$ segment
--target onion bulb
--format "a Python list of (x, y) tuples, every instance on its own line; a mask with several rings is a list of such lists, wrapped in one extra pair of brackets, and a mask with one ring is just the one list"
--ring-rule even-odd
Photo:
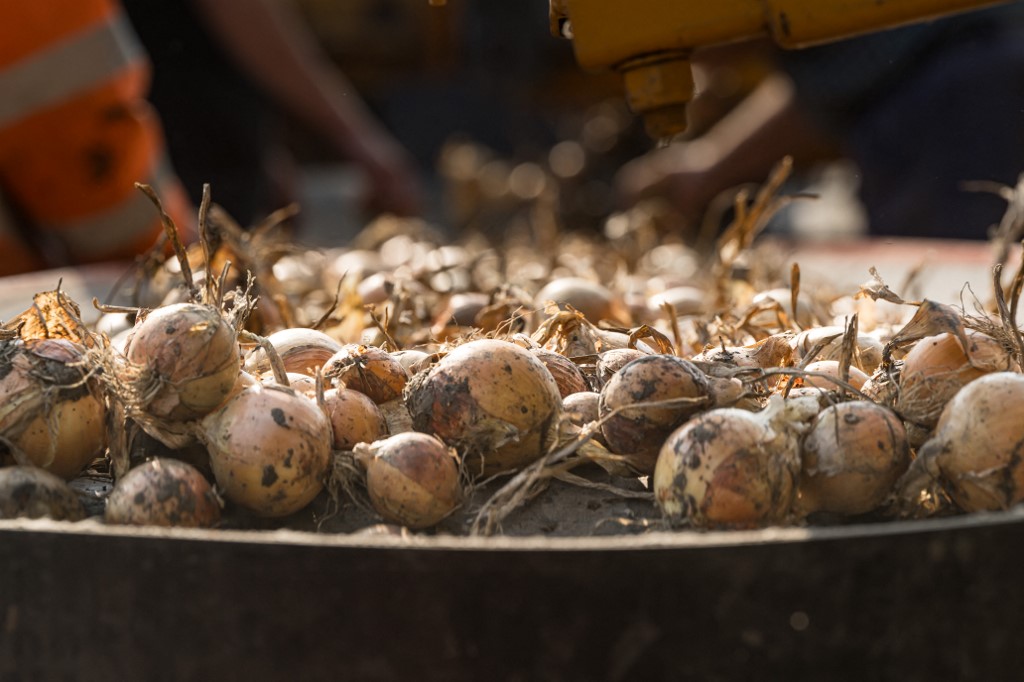
[(563, 397), (563, 412), (575, 426), (582, 426), (599, 420), (599, 411), (598, 406), (600, 398), (600, 393), (588, 391), (582, 391)]
[[(843, 339), (845, 328), (838, 326), (827, 326), (825, 327), (816, 327), (803, 331), (794, 337), (791, 344), (795, 353), (795, 360), (800, 360), (815, 348), (821, 345), (815, 357), (819, 360), (839, 360), (842, 353)], [(871, 336), (858, 334), (851, 364), (866, 373), (872, 372), (882, 363), (883, 343)]]
[(481, 338), (458, 346), (432, 367), (413, 378), (406, 391), (406, 402), (415, 430), (435, 435), (459, 450), (469, 471), (487, 475), (520, 468), (541, 457), (555, 438), (561, 400), (557, 385), (544, 365), (533, 353), (511, 342)]
[(12, 450), (18, 463), (39, 466), (65, 479), (72, 479), (95, 458), (101, 455), (106, 444), (105, 405), (101, 397), (93, 392), (84, 363), (85, 348), (65, 339), (33, 339), (26, 342), (15, 340), (0, 342), (0, 437)]
[(990, 372), (1009, 370), (1011, 362), (1010, 356), (998, 341), (979, 332), (969, 331), (965, 334), (970, 347), (964, 350), (959, 339), (954, 334), (944, 333), (921, 339), (906, 355), (901, 371), (896, 409), (905, 419), (927, 428), (934, 427), (945, 405), (963, 386)]
[(366, 487), (372, 505), (385, 521), (416, 529), (427, 528), (435, 525), (457, 508), (462, 498), (459, 470), (455, 451), (433, 436), (421, 433), (410, 432), (396, 435), (369, 445), (357, 445), (356, 456), (366, 470)]
[(614, 376), (620, 369), (633, 360), (647, 356), (648, 354), (633, 348), (616, 348), (599, 353), (596, 365), (596, 377), (599, 386), (602, 386)]
[[(601, 430), (610, 450), (630, 458), (630, 462), (640, 473), (647, 474), (653, 472), (660, 448), (669, 434), (694, 414), (711, 406), (709, 379), (692, 363), (672, 355), (650, 355), (633, 360), (620, 369), (603, 387), (600, 393), (599, 414), (603, 421)], [(667, 402), (663, 405), (649, 404)]]
[(588, 390), (588, 386), (585, 378), (575, 363), (568, 358), (556, 352), (540, 348), (536, 348), (531, 351), (540, 359), (555, 380), (562, 398), (574, 393)]
[(800, 471), (799, 434), (806, 429), (806, 421), (818, 412), (815, 400), (786, 400), (776, 395), (770, 398), (768, 407), (757, 413), (735, 408), (717, 408), (696, 416), (672, 433), (661, 448), (655, 469), (653, 483), (656, 502), (665, 517), (673, 524), (687, 519), (693, 526), (747, 528), (782, 521), (791, 513)]
[(878, 508), (893, 491), (896, 481), (906, 470), (910, 460), (910, 452), (904, 427), (898, 416), (886, 407), (867, 401), (851, 401), (831, 406), (821, 412), (803, 441), (802, 450), (802, 469), (799, 489), (800, 507), (805, 513), (820, 511), (846, 515), (864, 514)]
[(324, 392), (324, 408), (331, 423), (333, 436), (332, 445), (335, 450), (351, 450), (357, 443), (370, 443), (387, 435), (387, 423), (381, 409), (363, 393), (349, 389), (330, 389)]
[(595, 324), (603, 320), (611, 320), (628, 324), (628, 315), (623, 305), (612, 292), (600, 283), (576, 277), (562, 277), (550, 280), (535, 296), (536, 307), (541, 308), (548, 303), (554, 303), (563, 310), (570, 306), (583, 315), (586, 319)]
[(51, 473), (34, 466), (10, 466), (0, 468), (0, 519), (10, 519), (22, 517), (33, 518), (47, 517), (57, 520), (77, 521), (85, 518), (85, 509), (80, 499), (67, 482)]
[(155, 309), (138, 324), (128, 346), (127, 357), (134, 372), (131, 384), (142, 403), (140, 407), (155, 416), (172, 420), (186, 420), (204, 416), (221, 404), (234, 386), (241, 368), (240, 350), (234, 330), (217, 310), (209, 306), (191, 303), (179, 303)]
[[(841, 379), (841, 371), (839, 361), (835, 360), (821, 360), (810, 363), (804, 367), (805, 372), (812, 373), (801, 377), (794, 385), (815, 388), (823, 390), (840, 390), (841, 386), (829, 378)], [(861, 389), (870, 377), (855, 366), (851, 365), (848, 370), (848, 376), (846, 382), (855, 389)]]
[[(321, 368), (331, 357), (341, 349), (341, 344), (323, 332), (307, 328), (288, 328), (273, 333), (266, 339), (277, 352), (286, 371), (292, 373), (299, 373), (315, 377), (317, 369)], [(244, 370), (254, 374), (262, 374), (271, 371), (271, 364), (263, 347), (257, 347), (245, 359)]]
[(184, 462), (169, 458), (156, 458), (148, 461), (130, 470), (118, 481), (108, 496), (104, 517), (106, 522), (111, 524), (192, 527), (213, 527), (219, 522), (221, 509), (219, 501), (211, 486), (196, 468)]
[(382, 349), (358, 344), (346, 344), (323, 365), (323, 375), (335, 385), (358, 391), (368, 396), (378, 405), (401, 396), (409, 377), (407, 370), (398, 360)]
[(201, 435), (208, 447), (211, 467), (219, 490), (225, 498), (261, 516), (278, 517), (297, 512), (313, 500), (323, 487), (323, 480), (330, 464), (332, 435), (330, 422), (314, 401), (286, 387), (257, 383), (245, 389), (201, 421)]
[(1024, 500), (1024, 375), (1010, 372), (996, 372), (976, 379), (961, 389), (946, 405), (938, 421), (934, 436), (923, 445), (913, 466), (928, 470), (938, 477), (953, 500), (963, 511), (999, 510), (1008, 508)]

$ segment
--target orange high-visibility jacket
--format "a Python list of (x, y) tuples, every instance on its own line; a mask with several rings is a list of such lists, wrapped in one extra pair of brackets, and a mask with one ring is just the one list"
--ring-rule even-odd
[(152, 246), (161, 232), (159, 216), (150, 201), (134, 186), (135, 181), (151, 184), (172, 216), (186, 230), (190, 212), (188, 201), (166, 159), (159, 122), (144, 98), (149, 78), (148, 62), (118, 4), (113, 0), (0, 0), (0, 201), (10, 205), (6, 213), (0, 205), (0, 276), (45, 267), (130, 257)]

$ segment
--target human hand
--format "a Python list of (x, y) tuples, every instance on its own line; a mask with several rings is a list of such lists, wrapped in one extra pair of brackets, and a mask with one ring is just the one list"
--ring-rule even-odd
[(619, 200), (625, 205), (632, 205), (645, 198), (664, 197), (685, 217), (697, 220), (707, 205), (722, 188), (716, 186), (714, 176), (714, 165), (707, 150), (701, 148), (702, 142), (685, 142), (674, 144), (664, 149), (655, 150), (624, 165), (616, 175), (615, 186)]
[(423, 210), (423, 190), (419, 175), (412, 161), (403, 149), (393, 142), (382, 138), (365, 145), (362, 153), (357, 161), (367, 175), (369, 184), (365, 199), (367, 209), (374, 212), (388, 212), (404, 216), (419, 215)]

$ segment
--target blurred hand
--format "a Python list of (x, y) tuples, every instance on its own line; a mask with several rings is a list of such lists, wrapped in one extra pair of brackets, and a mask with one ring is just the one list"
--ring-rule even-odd
[(620, 169), (615, 180), (616, 190), (620, 201), (628, 207), (642, 199), (656, 196), (665, 198), (687, 218), (697, 218), (702, 214), (708, 203), (722, 188), (716, 186), (714, 178), (714, 164), (709, 162), (708, 149), (702, 149), (703, 143), (698, 141), (673, 144), (666, 148), (653, 151), (628, 163)]
[(423, 191), (420, 178), (414, 164), (403, 149), (391, 140), (384, 138), (379, 138), (364, 144), (360, 158), (356, 160), (367, 174), (369, 183), (366, 199), (367, 208), (373, 212), (388, 212), (404, 216), (419, 215), (423, 208)]

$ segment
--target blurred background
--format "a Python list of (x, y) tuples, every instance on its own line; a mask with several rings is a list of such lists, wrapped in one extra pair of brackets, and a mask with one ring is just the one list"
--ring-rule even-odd
[[(604, 171), (595, 171), (573, 211), (601, 220), (611, 209), (611, 179), (619, 164), (652, 146), (623, 103), (620, 78), (613, 74), (586, 74), (574, 60), (571, 42), (552, 38), (547, 27), (548, 1), (450, 0), (438, 7), (423, 0), (293, 0), (331, 59), (346, 73), (376, 115), (412, 155), (426, 182), (426, 216), (441, 225), (457, 225), (471, 219), (465, 213), (472, 210), (444, 191), (447, 175), (476, 174), (483, 168), (500, 185), (519, 163), (543, 163), (558, 142), (575, 141), (560, 148), (567, 175), (582, 163), (584, 137), (593, 153), (607, 155)], [(322, 154), (322, 145), (292, 121), (288, 139), (302, 173), (302, 237), (323, 244), (337, 237), (339, 217), (349, 223), (341, 231), (349, 236), (362, 226), (357, 201), (363, 177), (352, 167)]]

